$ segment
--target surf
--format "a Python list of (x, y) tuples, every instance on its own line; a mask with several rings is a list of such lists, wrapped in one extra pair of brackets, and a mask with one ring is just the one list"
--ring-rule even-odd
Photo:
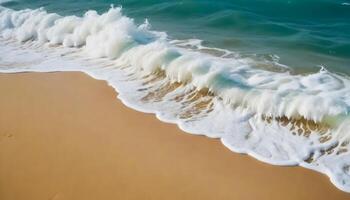
[(350, 157), (348, 152), (349, 136), (350, 81), (348, 76), (332, 73), (323, 67), (316, 73), (302, 74), (294, 73), (292, 69), (279, 63), (277, 59), (259, 59), (223, 49), (206, 47), (198, 40), (170, 40), (165, 32), (154, 31), (148, 21), (138, 25), (130, 18), (123, 15), (121, 7), (112, 7), (102, 15), (92, 9), (81, 16), (62, 16), (55, 13), (49, 13), (43, 9), (27, 9), (17, 11), (0, 6), (0, 29), (1, 47), (0, 72), (7, 73), (34, 71), (46, 72), (55, 71), (82, 71), (97, 79), (106, 80), (118, 93), (118, 97), (128, 106), (143, 112), (155, 113), (158, 118), (165, 122), (175, 123), (186, 132), (220, 139), (224, 145), (234, 152), (246, 153), (262, 161), (277, 165), (298, 165), (325, 173), (338, 188), (350, 192)]

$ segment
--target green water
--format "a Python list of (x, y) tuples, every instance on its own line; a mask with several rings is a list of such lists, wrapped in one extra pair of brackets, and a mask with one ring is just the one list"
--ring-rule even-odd
[(325, 66), (328, 70), (339, 73), (350, 74), (349, 66), (350, 56), (350, 0), (344, 0), (235, 0), (222, 0), (218, 1), (210, 0), (185, 0), (181, 1), (161, 0), (122, 0), (118, 1), (104, 0), (18, 0), (1, 4), (7, 7), (18, 9), (43, 7), (49, 11), (65, 15), (81, 15), (88, 10), (106, 11), (112, 4), (123, 7), (124, 14), (135, 19), (138, 24), (148, 19), (152, 25), (153, 29), (166, 32), (173, 39), (201, 39), (206, 46), (222, 48), (238, 52), (242, 55), (253, 55), (265, 57), (276, 55), (280, 58), (280, 63), (287, 65), (297, 71), (307, 72), (320, 70), (320, 66)]

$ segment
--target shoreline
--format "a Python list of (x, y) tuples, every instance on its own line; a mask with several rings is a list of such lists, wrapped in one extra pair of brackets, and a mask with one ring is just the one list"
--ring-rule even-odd
[(187, 134), (178, 129), (176, 125), (159, 122), (154, 115), (137, 112), (125, 106), (116, 97), (115, 90), (107, 85), (105, 81), (95, 80), (80, 72), (56, 72), (52, 73), (34, 73), (0, 74), (0, 91), (5, 95), (1, 98), (0, 131), (0, 199), (53, 199), (57, 200), (62, 199), (271, 199), (350, 199), (350, 194), (340, 191), (329, 181), (328, 177), (317, 172), (299, 167), (282, 167), (265, 164), (245, 155), (233, 153), (221, 144), (219, 140)]

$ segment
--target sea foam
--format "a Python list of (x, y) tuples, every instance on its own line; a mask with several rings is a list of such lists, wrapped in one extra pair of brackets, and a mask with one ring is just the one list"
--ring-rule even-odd
[(218, 49), (204, 47), (197, 40), (169, 40), (166, 33), (153, 31), (147, 21), (137, 26), (132, 19), (122, 15), (121, 8), (111, 8), (107, 13), (99, 14), (95, 11), (87, 11), (83, 17), (71, 16), (63, 16), (53, 13), (48, 13), (43, 9), (28, 9), (17, 11), (0, 7), (0, 33), (1, 43), (0, 72), (7, 73), (30, 71), (48, 72), (53, 71), (82, 71), (95, 78), (105, 80), (118, 91), (119, 97), (125, 104), (143, 112), (155, 113), (160, 120), (178, 124), (180, 128), (187, 132), (220, 139), (222, 143), (234, 152), (247, 153), (262, 161), (278, 165), (299, 165), (319, 171), (328, 175), (336, 186), (345, 191), (350, 191), (350, 156), (348, 152), (349, 136), (350, 81), (347, 77), (330, 72), (323, 68), (319, 72), (311, 74), (296, 74), (289, 68), (280, 64), (275, 60), (259, 60), (252, 57), (243, 57), (236, 53)]

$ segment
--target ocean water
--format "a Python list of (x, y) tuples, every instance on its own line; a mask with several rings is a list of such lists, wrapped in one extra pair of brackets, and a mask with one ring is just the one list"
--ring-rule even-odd
[(224, 145), (234, 152), (245, 153), (265, 162), (277, 165), (299, 165), (328, 175), (332, 183), (343, 191), (350, 192), (350, 154), (348, 150), (350, 142), (350, 69), (350, 1), (344, 0), (230, 0), (215, 1), (203, 0), (166, 1), (144, 0), (105, 1), (99, 0), (63, 0), (59, 1), (27, 0), (0, 0), (0, 73), (26, 72), (81, 71), (97, 79), (106, 80), (118, 93), (118, 98), (128, 106), (143, 112), (154, 113), (162, 121), (176, 124), (186, 132), (220, 139)]
[(123, 7), (123, 13), (132, 18), (138, 23), (142, 23), (146, 19), (150, 20), (154, 30), (165, 31), (173, 39), (201, 39), (206, 46), (238, 51), (243, 55), (267, 58), (278, 55), (281, 63), (288, 65), (301, 72), (315, 72), (322, 66), (326, 65), (327, 69), (349, 74), (348, 66), (350, 55), (350, 26), (349, 22), (350, 16), (350, 1), (346, 0), (226, 0), (217, 1), (209, 0), (186, 0), (182, 1), (160, 0), (145, 0), (141, 1), (135, 0), (63, 0), (59, 1), (49, 0), (14, 0), (3, 5), (14, 9), (35, 8), (43, 7), (50, 12), (54, 12), (64, 16), (71, 15), (77, 15), (81, 16), (87, 11), (92, 9), (101, 13), (106, 12), (111, 4)]

